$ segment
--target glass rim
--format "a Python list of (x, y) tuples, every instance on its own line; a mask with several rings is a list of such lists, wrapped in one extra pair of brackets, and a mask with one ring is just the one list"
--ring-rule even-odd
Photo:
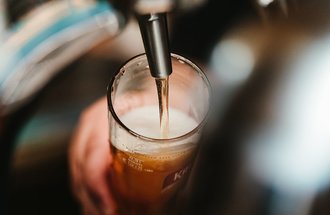
[[(119, 78), (118, 76), (126, 65), (132, 61), (139, 58), (143, 57), (147, 58), (145, 53), (141, 53), (136, 55), (124, 62), (114, 74), (109, 83), (107, 89), (107, 95), (108, 111), (110, 110), (112, 116), (119, 125), (126, 131), (135, 137), (136, 137), (149, 142), (177, 142), (191, 136), (196, 133), (200, 128), (204, 126), (205, 123), (210, 112), (210, 100), (208, 103), (208, 108), (206, 113), (202, 120), (198, 124), (198, 125), (189, 131), (179, 136), (174, 137), (170, 138), (154, 138), (142, 135), (132, 130), (125, 125), (120, 119), (116, 113), (112, 104), (112, 88), (115, 81)], [(209, 95), (209, 99), (211, 99), (211, 85), (206, 75), (200, 67), (187, 58), (181, 55), (174, 53), (170, 53), (172, 58), (183, 61), (186, 63), (196, 71), (202, 79), (206, 86), (208, 90)]]

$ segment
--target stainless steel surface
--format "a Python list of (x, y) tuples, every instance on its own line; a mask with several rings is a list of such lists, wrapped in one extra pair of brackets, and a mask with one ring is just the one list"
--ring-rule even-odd
[(142, 15), (138, 14), (137, 16), (144, 45), (145, 50), (147, 57), (151, 74), (155, 78), (165, 78), (169, 76), (172, 72), (171, 58), (170, 54), (169, 45), (168, 30), (166, 17), (166, 13), (158, 13), (154, 14), (148, 14)]

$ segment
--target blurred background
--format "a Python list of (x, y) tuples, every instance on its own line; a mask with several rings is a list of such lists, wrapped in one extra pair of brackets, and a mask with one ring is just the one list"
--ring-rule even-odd
[[(185, 1), (176, 1), (177, 9), (168, 14), (171, 51), (187, 57), (203, 68), (209, 77), (215, 92), (213, 116), (203, 140), (205, 144), (201, 154), (201, 162), (197, 169), (192, 191), (185, 200), (187, 207), (182, 208), (182, 214), (302, 214), (329, 214), (328, 184), (330, 180), (330, 63), (330, 3), (326, 0), (309, 1), (305, 0), (203, 0)], [(67, 150), (74, 127), (82, 110), (90, 104), (106, 94), (106, 87), (112, 75), (126, 60), (144, 51), (138, 25), (129, 8), (131, 1), (75, 0), (0, 0), (0, 139), (1, 187), (0, 206), (8, 206), (10, 214), (79, 214), (79, 208), (71, 193), (67, 160)]]

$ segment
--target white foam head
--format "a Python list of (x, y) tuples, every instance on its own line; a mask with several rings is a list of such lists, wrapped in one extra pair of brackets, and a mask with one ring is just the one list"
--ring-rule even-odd
[[(145, 137), (156, 139), (161, 139), (160, 123), (159, 112), (158, 106), (143, 106), (145, 107), (136, 108), (129, 112), (123, 115), (120, 119), (125, 125), (129, 129), (134, 132)], [(112, 136), (112, 143), (116, 148), (127, 151), (128, 150), (139, 151), (143, 146), (143, 151), (154, 151), (157, 149), (165, 147), (169, 145), (150, 143), (138, 138), (128, 132), (122, 128), (118, 128), (114, 133), (116, 134)], [(198, 126), (198, 124), (195, 119), (194, 119), (185, 113), (173, 108), (169, 108), (169, 132), (168, 137), (173, 138), (181, 136), (188, 133)], [(189, 138), (182, 141), (181, 140), (176, 143), (178, 146), (180, 141), (183, 143), (193, 140)], [(197, 138), (194, 134), (192, 138)]]

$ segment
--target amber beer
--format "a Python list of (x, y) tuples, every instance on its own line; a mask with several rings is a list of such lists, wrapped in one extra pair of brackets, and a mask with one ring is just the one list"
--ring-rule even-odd
[[(184, 143), (179, 141), (173, 141), (172, 146), (171, 143), (154, 147), (152, 143), (147, 143), (141, 139), (132, 139), (130, 133), (120, 129), (115, 133), (117, 134), (110, 143), (113, 160), (110, 175), (110, 181), (113, 193), (119, 203), (122, 214), (160, 214), (167, 202), (179, 189), (187, 177), (192, 164), (196, 144), (192, 143), (186, 141), (196, 141), (193, 137), (186, 139)], [(148, 107), (137, 108), (125, 114), (121, 117), (123, 122), (129, 126), (132, 130), (139, 131), (140, 134), (147, 134), (152, 137), (161, 137), (162, 135), (158, 126), (159, 118), (157, 111), (158, 107), (154, 106), (146, 106)], [(170, 120), (170, 127), (176, 128), (167, 134), (172, 137), (176, 134), (180, 133), (184, 134), (197, 125), (196, 121), (178, 110), (168, 109), (174, 119)], [(135, 145), (144, 144), (143, 150), (135, 149), (131, 142), (135, 140)]]
[(156, 215), (165, 214), (167, 203), (183, 188), (191, 170), (195, 155), (201, 130), (204, 124), (209, 107), (210, 88), (209, 83), (204, 73), (190, 61), (178, 55), (172, 54), (172, 65), (173, 71), (169, 78), (168, 87), (169, 92), (168, 99), (168, 114), (163, 114), (168, 120), (168, 126), (162, 126), (167, 129), (161, 129), (160, 122), (161, 117), (157, 89), (155, 85), (155, 79), (151, 77), (146, 56), (140, 55), (133, 58), (123, 65), (108, 86), (109, 132), (109, 137), (112, 159), (109, 177), (110, 188), (116, 200), (119, 214), (147, 215), (151, 214)]
[(186, 150), (179, 152), (149, 155), (137, 153), (129, 153), (120, 150), (111, 145), (111, 149), (113, 157), (113, 165), (110, 179), (114, 195), (121, 207), (118, 209), (125, 214), (160, 214), (168, 201), (175, 193), (186, 179), (190, 169), (193, 150)]

